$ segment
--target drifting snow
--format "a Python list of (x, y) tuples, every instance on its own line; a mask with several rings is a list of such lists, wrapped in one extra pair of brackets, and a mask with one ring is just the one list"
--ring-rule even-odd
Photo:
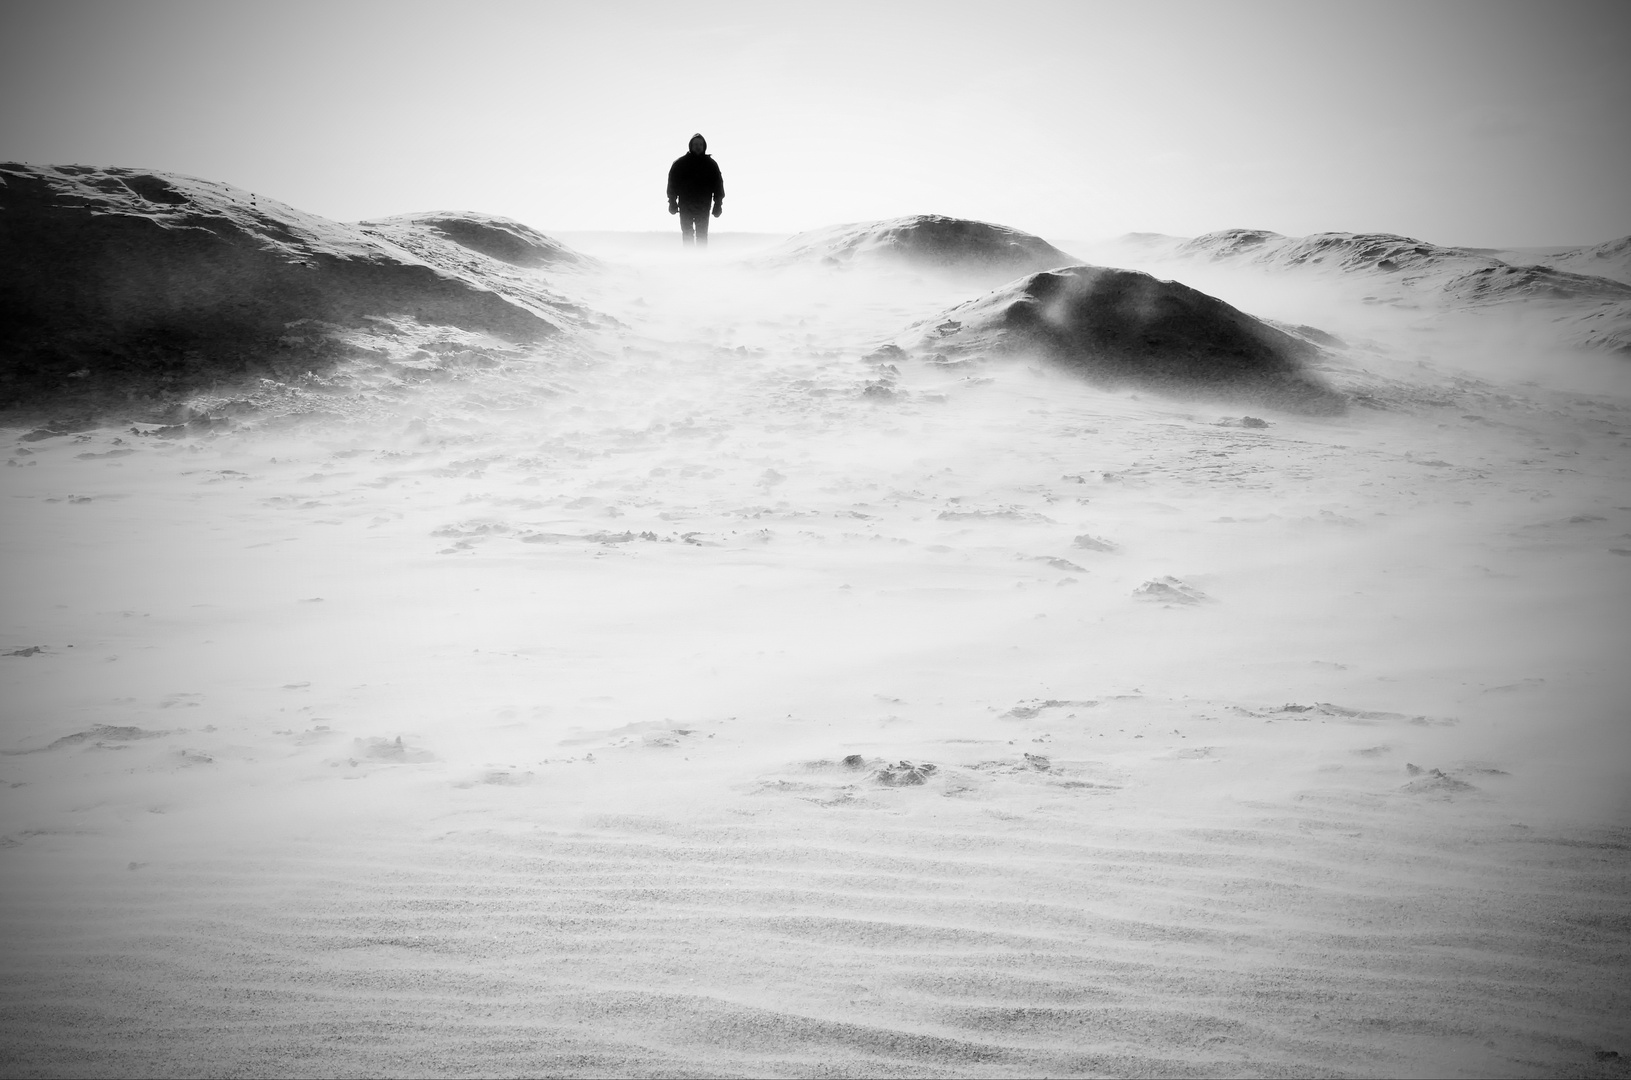
[(559, 241), (512, 219), (464, 211), (445, 211), (402, 215), (360, 222), (357, 227), (371, 236), (387, 240), (427, 258), (445, 254), (438, 241), (450, 243), (484, 256), (517, 266), (530, 268), (591, 267), (598, 265), (597, 261), (575, 251)]
[[(1230, 268), (1299, 276), (1304, 280), (1341, 284), (1367, 303), (1442, 314), (1532, 312), (1543, 302), (1551, 311), (1550, 337), (1566, 346), (1612, 352), (1631, 352), (1631, 286), (1625, 282), (1631, 239), (1525, 258), (1521, 253), (1444, 246), (1393, 234), (1322, 233), (1292, 238), (1266, 230), (1228, 229), (1189, 239), (1151, 234), (1130, 234), (1100, 248), (1099, 254), (1145, 268), (1159, 266), (1183, 275), (1185, 267)], [(1575, 271), (1587, 269), (1609, 271), (1605, 277)]]
[(252, 372), (319, 369), (361, 346), (352, 330), (379, 337), (383, 319), (407, 356), (444, 327), (523, 346), (552, 338), (582, 314), (510, 265), (471, 248), (498, 249), (500, 236), (540, 258), (580, 265), (582, 258), (518, 225), (469, 214), (400, 219), (366, 228), (334, 222), (227, 185), (183, 176), (130, 169), (0, 165), (0, 292), (11, 315), (0, 329), (0, 402), (67, 394), (88, 397), (162, 388), (182, 389)]
[(832, 267), (891, 265), (966, 275), (1003, 278), (1080, 262), (1041, 238), (1022, 231), (977, 221), (930, 214), (835, 226), (799, 234), (759, 259), (763, 266), (818, 265)]
[[(562, 271), (554, 284), (617, 320), (507, 361), (467, 331), (390, 318), (365, 331), (382, 351), (429, 332), (424, 358), (344, 360), (350, 383), (290, 382), (330, 410), (195, 430), (123, 423), (7, 430), (0, 479), (0, 701), (0, 1021), (11, 1073), (809, 1075), (1611, 1075), (1631, 1036), (1623, 900), (1631, 888), (1626, 611), (1631, 609), (1631, 371), (1618, 362), (1591, 394), (1536, 385), (1595, 359), (1480, 334), (1472, 318), (1401, 323), (1394, 308), (1333, 292), (1310, 301), (1293, 276), (1254, 274), (1251, 311), (1342, 330), (1317, 363), (1358, 405), (1343, 416), (1267, 414), (1106, 388), (1054, 364), (898, 362), (866, 353), (918, 318), (933, 332), (976, 290), (957, 277), (886, 269), (768, 273), (678, 248), (671, 258)], [(1260, 325), (1155, 282), (1156, 298), (1261, 345)], [(1065, 338), (1161, 328), (1090, 305)], [(1027, 294), (1017, 284), (986, 304), (997, 339)], [(425, 262), (489, 258), (409, 232)], [(1550, 324), (1549, 300), (1501, 304)], [(539, 270), (483, 262), (483, 282)]]
[(1559, 249), (1530, 256), (1526, 259), (1521, 256), (1507, 259), (1513, 262), (1529, 261), (1568, 272), (1610, 279), (1631, 285), (1631, 235), (1596, 245)]
[(1308, 372), (1303, 365), (1319, 353), (1314, 346), (1181, 283), (1161, 280), (1140, 272), (1088, 266), (1077, 266), (1030, 275), (929, 319), (899, 339), (899, 344), (941, 362), (979, 355), (1036, 355), (1057, 362), (1100, 383), (1158, 389), (1170, 393), (1253, 400), (1294, 411), (1331, 414), (1343, 411), (1344, 398)]

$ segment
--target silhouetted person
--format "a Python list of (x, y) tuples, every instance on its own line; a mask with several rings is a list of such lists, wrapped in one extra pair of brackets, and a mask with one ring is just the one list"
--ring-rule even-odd
[(706, 140), (699, 132), (690, 139), (688, 153), (675, 161), (669, 171), (667, 189), (670, 213), (680, 215), (683, 243), (706, 246), (708, 233), (708, 214), (711, 201), (713, 217), (721, 216), (724, 190), (721, 172), (717, 163), (706, 152)]

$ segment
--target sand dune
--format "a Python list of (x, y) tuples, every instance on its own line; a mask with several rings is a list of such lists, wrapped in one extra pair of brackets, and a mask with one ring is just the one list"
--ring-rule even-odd
[[(1341, 416), (1109, 389), (1018, 356), (947, 365), (875, 355), (876, 344), (981, 294), (955, 278), (859, 264), (852, 273), (606, 257), (579, 270), (485, 267), (587, 314), (530, 349), (449, 327), (415, 330), (311, 378), (192, 397), (188, 409), (226, 424), (54, 423), (5, 430), (0, 760), (0, 1061), (15, 1075), (1624, 1075), (1631, 1050), (1631, 822), (1626, 654), (1631, 508), (1625, 373), (1517, 335), (1492, 348), (1460, 320), (1421, 327), (1377, 306), (1216, 277), (1240, 311), (1333, 332), (1309, 367), (1354, 402)], [(445, 238), (415, 240), (440, 259), (489, 259)]]

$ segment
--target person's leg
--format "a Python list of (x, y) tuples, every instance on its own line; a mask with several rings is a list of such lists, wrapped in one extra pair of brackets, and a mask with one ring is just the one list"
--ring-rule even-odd
[(682, 203), (680, 207), (679, 217), (682, 233), (682, 244), (688, 246), (694, 242), (694, 235), (695, 217), (692, 208)]
[(682, 227), (689, 243), (694, 236), (694, 242), (705, 247), (707, 241), (707, 234), (709, 203), (689, 203), (682, 201), (680, 205), (680, 216), (682, 220)]

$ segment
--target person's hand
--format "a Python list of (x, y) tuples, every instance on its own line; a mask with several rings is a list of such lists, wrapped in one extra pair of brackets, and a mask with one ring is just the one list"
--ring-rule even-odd
[(716, 204), (712, 211), (712, 216), (716, 218), (720, 217), (722, 213), (722, 204)]
[(668, 211), (671, 215), (679, 213), (679, 208), (677, 202), (670, 202), (668, 209)]

